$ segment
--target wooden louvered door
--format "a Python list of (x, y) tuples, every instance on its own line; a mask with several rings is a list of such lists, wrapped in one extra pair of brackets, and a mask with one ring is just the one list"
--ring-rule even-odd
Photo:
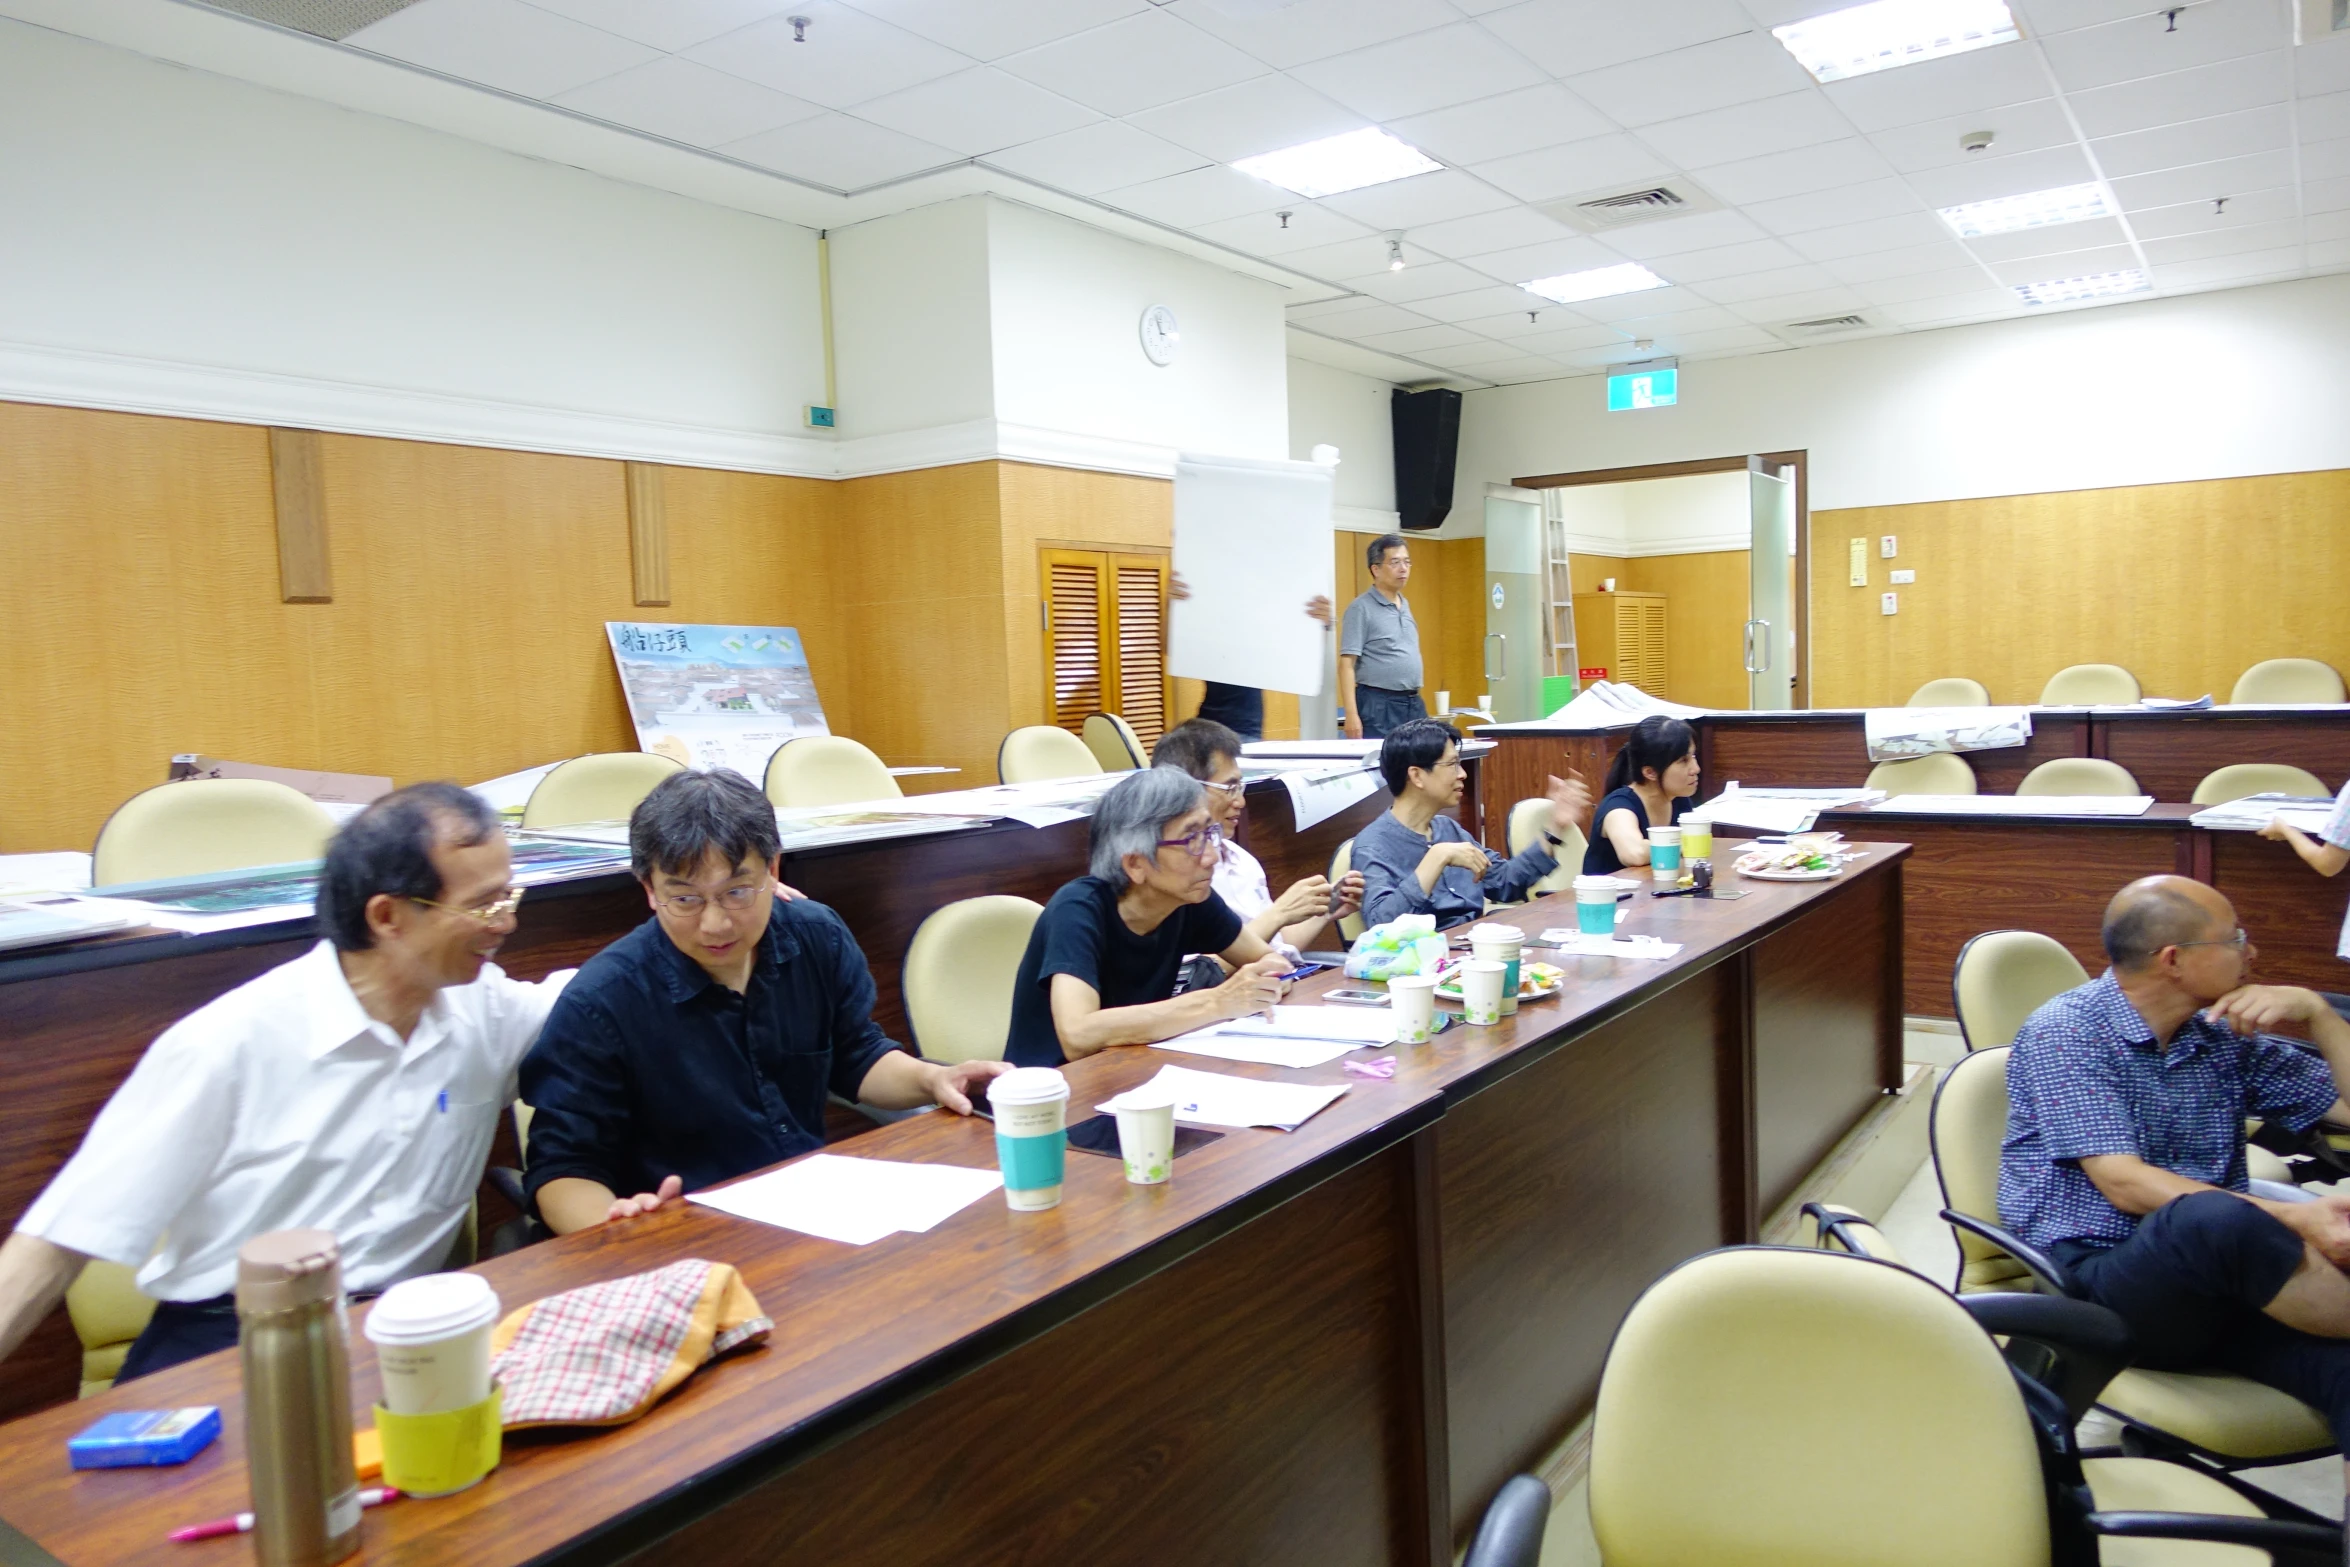
[(1165, 662), (1168, 561), (1165, 556), (1053, 547), (1040, 549), (1040, 578), (1044, 592), (1044, 638), (1049, 722), (1073, 733), (1081, 733), (1085, 718), (1096, 712), (1120, 713), (1133, 728), (1147, 751), (1165, 731), (1170, 697)]

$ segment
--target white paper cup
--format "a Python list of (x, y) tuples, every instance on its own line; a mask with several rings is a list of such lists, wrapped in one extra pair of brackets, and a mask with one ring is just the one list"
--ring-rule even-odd
[(1678, 883), (1681, 871), (1681, 829), (1677, 826), (1653, 826), (1648, 829), (1652, 880), (1664, 883)]
[(1115, 1116), (1127, 1182), (1133, 1184), (1163, 1184), (1170, 1179), (1174, 1153), (1174, 1094), (1144, 1085), (1121, 1094), (1110, 1102)]
[(490, 1338), (501, 1311), (498, 1297), (488, 1281), (478, 1274), (452, 1272), (419, 1276), (391, 1286), (371, 1307), (364, 1325), (364, 1333), (376, 1349), (385, 1409), (401, 1415), (435, 1414), (470, 1408), (490, 1396)]
[(1578, 876), (1574, 883), (1578, 920), (1578, 929), (1581, 934), (1613, 938), (1618, 890), (1612, 878), (1597, 876)]
[(1682, 824), (1682, 844), (1684, 861), (1711, 860), (1713, 847), (1713, 828), (1710, 822), (1692, 822)]
[(1403, 1044), (1423, 1044), (1432, 1040), (1434, 1032), (1436, 979), (1429, 975), (1407, 975), (1390, 978), (1387, 983), (1396, 1030), (1396, 1042)]
[(1518, 1008), (1518, 988), (1524, 939), (1524, 932), (1514, 925), (1478, 924), (1470, 931), (1472, 954), (1476, 960), (1501, 963), (1505, 969), (1500, 1012), (1505, 1016), (1514, 1014)]
[(1501, 1016), (1503, 985), (1506, 969), (1502, 963), (1473, 959), (1462, 966), (1462, 986), (1465, 1021), (1474, 1025), (1497, 1024)]
[(1060, 1071), (1045, 1067), (1019, 1068), (991, 1079), (987, 1086), (1008, 1207), (1026, 1212), (1049, 1209), (1061, 1202), (1066, 1152), (1065, 1126), (1070, 1087)]

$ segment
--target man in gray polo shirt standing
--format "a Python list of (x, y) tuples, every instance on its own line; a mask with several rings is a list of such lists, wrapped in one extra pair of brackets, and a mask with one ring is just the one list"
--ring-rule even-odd
[(1416, 624), (1403, 592), (1411, 571), (1411, 556), (1402, 534), (1389, 533), (1373, 540), (1365, 550), (1374, 585), (1345, 608), (1339, 641), (1338, 682), (1348, 738), (1383, 738), (1408, 721), (1428, 716), (1420, 695), (1423, 667)]

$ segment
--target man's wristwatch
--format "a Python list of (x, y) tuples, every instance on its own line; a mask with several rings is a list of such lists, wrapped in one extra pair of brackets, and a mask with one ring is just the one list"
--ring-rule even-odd
[(1563, 846), (1564, 840), (1562, 836), (1547, 829), (1543, 829), (1543, 836), (1548, 845), (1554, 849)]

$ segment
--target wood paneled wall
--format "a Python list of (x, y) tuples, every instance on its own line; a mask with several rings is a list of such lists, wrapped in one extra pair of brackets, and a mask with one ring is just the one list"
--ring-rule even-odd
[(1613, 576), (1620, 591), (1659, 593), (1667, 597), (1667, 689), (1653, 694), (1675, 702), (1707, 707), (1744, 708), (1750, 694), (1744, 668), (1743, 630), (1750, 602), (1750, 552), (1744, 550), (1625, 558), (1583, 554), (1570, 555), (1570, 573), (1575, 593), (1599, 593), (1602, 580)]
[[(2111, 662), (2132, 669), (2149, 695), (2226, 699), (2237, 676), (2262, 658), (2308, 656), (2350, 671), (2350, 623), (2342, 585), (2350, 579), (2350, 471), (2338, 470), (1815, 513), (1811, 557), (1813, 704), (1821, 707), (1899, 703), (1928, 678), (1964, 675), (1984, 682), (1997, 703), (2029, 703), (2055, 670), (2077, 662)], [(1866, 588), (1847, 585), (1847, 539), (1867, 537), (1870, 581)], [(1899, 558), (1879, 559), (1875, 540), (1896, 534)], [(1887, 578), (1894, 567), (1917, 571), (1916, 583), (1895, 588)], [(1896, 616), (1879, 613), (1881, 593), (1901, 594)]]
[[(1423, 698), (1434, 712), (1436, 692), (1449, 690), (1456, 705), (1470, 706), (1486, 685), (1482, 672), (1482, 647), (1486, 628), (1484, 602), (1484, 542), (1482, 538), (1440, 539), (1409, 537), (1414, 573), (1405, 593), (1420, 632), (1423, 658)], [(1333, 535), (1337, 611), (1372, 585), (1364, 550), (1377, 534), (1341, 532)]]

